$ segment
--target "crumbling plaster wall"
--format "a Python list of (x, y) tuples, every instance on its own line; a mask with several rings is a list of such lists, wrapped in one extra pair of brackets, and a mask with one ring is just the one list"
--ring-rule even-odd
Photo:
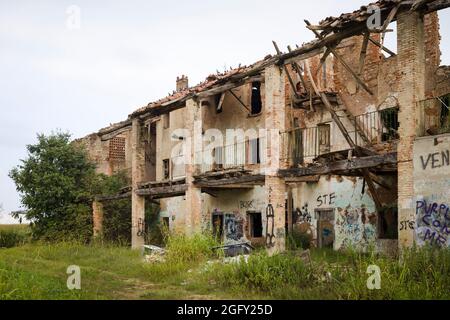
[[(240, 129), (244, 131), (244, 134), (248, 130), (255, 130), (257, 135), (260, 136), (260, 130), (265, 128), (265, 83), (261, 82), (261, 90), (262, 110), (260, 114), (256, 115), (251, 115), (249, 111), (230, 93), (226, 91), (221, 113), (216, 112), (217, 106), (214, 99), (209, 99), (207, 105), (202, 106), (202, 119), (203, 131), (205, 132), (209, 129), (215, 129), (220, 131), (223, 136), (223, 145), (226, 147), (234, 144), (234, 141), (228, 141), (227, 136), (227, 130), (235, 130)], [(245, 104), (248, 109), (251, 109), (251, 102), (252, 84), (249, 83), (233, 90), (233, 93)], [(260, 168), (259, 166), (246, 163), (245, 168), (251, 170)], [(246, 141), (254, 137), (245, 136)], [(208, 146), (208, 142), (204, 142), (204, 147)]]
[[(163, 160), (167, 159), (172, 160), (178, 153), (179, 150), (183, 156), (183, 151), (181, 147), (184, 141), (174, 139), (174, 133), (182, 132), (178, 129), (186, 129), (185, 118), (185, 113), (188, 111), (185, 108), (177, 110), (170, 113), (169, 127), (165, 129), (163, 117), (167, 117), (167, 115), (162, 115), (156, 126), (157, 130), (156, 147), (156, 182), (164, 181), (164, 169)], [(170, 165), (172, 170), (172, 162)], [(181, 174), (178, 178), (182, 178)]]
[(339, 250), (349, 246), (365, 248), (370, 244), (375, 244), (377, 237), (377, 217), (375, 205), (367, 190), (363, 194), (363, 180), (360, 178), (354, 178), (335, 176), (328, 177), (322, 176), (318, 183), (302, 183), (293, 188), (294, 211), (297, 212), (296, 223), (295, 227), (300, 231), (311, 235), (316, 245), (318, 240), (318, 217), (317, 212), (321, 210), (333, 210), (335, 219), (331, 222), (334, 226), (334, 230), (327, 230), (334, 233), (334, 249)]
[(266, 232), (266, 211), (267, 203), (265, 187), (258, 186), (252, 189), (223, 190), (215, 191), (217, 197), (213, 197), (207, 194), (203, 194), (202, 208), (204, 220), (203, 227), (206, 230), (212, 230), (212, 216), (217, 213), (234, 217), (236, 226), (228, 226), (225, 220), (225, 243), (230, 244), (251, 241), (254, 243), (264, 243), (264, 238), (260, 239), (252, 239), (250, 236), (249, 224), (247, 212), (260, 212), (262, 216), (263, 236)]
[(414, 232), (416, 243), (420, 245), (427, 244), (438, 247), (450, 247), (450, 134), (431, 137), (425, 137), (416, 139), (414, 143), (414, 195), (415, 219), (401, 221), (402, 228), (407, 229)]
[(186, 200), (186, 196), (181, 196), (165, 199), (160, 199), (160, 218), (169, 218), (169, 222), (170, 232), (181, 233), (186, 230), (185, 229)]

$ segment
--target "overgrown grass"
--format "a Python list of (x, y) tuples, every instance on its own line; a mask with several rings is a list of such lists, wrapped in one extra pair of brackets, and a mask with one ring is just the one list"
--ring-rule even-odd
[[(450, 250), (415, 249), (406, 252), (400, 260), (379, 256), (375, 254), (361, 254), (354, 251), (336, 252), (329, 250), (312, 250), (312, 263), (304, 262), (293, 252), (270, 257), (263, 251), (256, 252), (250, 256), (247, 263), (223, 263), (222, 254), (211, 249), (218, 244), (210, 237), (198, 235), (192, 237), (174, 236), (166, 239), (167, 251), (164, 263), (145, 263), (139, 252), (119, 247), (94, 244), (88, 246), (78, 243), (61, 243), (55, 244), (35, 243), (9, 249), (0, 249), (0, 299), (215, 299), (219, 298), (236, 299), (450, 299)], [(71, 291), (66, 288), (67, 268), (71, 265), (78, 265), (81, 269), (81, 291)], [(378, 265), (381, 270), (381, 290), (368, 290), (367, 285), (369, 265)]]
[[(405, 253), (400, 261), (395, 259), (380, 256), (373, 254), (363, 254), (352, 251), (341, 253), (322, 252), (313, 254), (313, 264), (305, 263), (294, 255), (290, 254), (278, 255), (270, 257), (264, 252), (253, 255), (247, 263), (214, 266), (208, 273), (209, 281), (213, 280), (224, 288), (230, 288), (235, 292), (249, 292), (249, 294), (277, 299), (347, 299), (352, 300), (377, 299), (450, 299), (450, 250), (414, 249)], [(372, 265), (377, 265), (381, 270), (381, 290), (370, 290), (367, 286), (368, 276), (368, 267)]]

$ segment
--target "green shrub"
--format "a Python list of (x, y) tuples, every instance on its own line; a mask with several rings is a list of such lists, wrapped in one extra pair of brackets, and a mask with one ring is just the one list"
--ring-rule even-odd
[(23, 227), (15, 226), (2, 226), (0, 229), (0, 248), (10, 248), (23, 245), (28, 241), (30, 236), (27, 228)]

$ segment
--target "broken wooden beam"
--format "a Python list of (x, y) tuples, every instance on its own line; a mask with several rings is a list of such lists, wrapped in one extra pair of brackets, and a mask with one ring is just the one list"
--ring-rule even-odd
[[(330, 50), (333, 55), (344, 67), (353, 77), (358, 84), (363, 88), (371, 95), (373, 95), (373, 93), (367, 85), (360, 78), (346, 62), (341, 56), (335, 49), (333, 49), (331, 45), (327, 45), (326, 47)], [(317, 31), (313, 30), (312, 30), (317, 37), (321, 40), (323, 40), (323, 38)], [(305, 20), (306, 25), (311, 25), (309, 21)]]
[[(283, 67), (287, 76), (289, 82), (292, 88), (295, 98), (298, 99), (300, 98), (299, 93), (298, 95), (296, 85), (294, 82), (291, 76), (288, 68), (286, 64), (283, 64)], [(274, 41), (272, 41), (274, 46), (277, 53), (277, 55), (281, 55), (282, 53), (279, 48), (276, 42)]]
[(358, 157), (351, 160), (342, 160), (333, 162), (319, 166), (304, 168), (299, 168), (283, 169), (278, 171), (278, 176), (286, 178), (297, 178), (302, 177), (335, 174), (345, 175), (345, 172), (358, 171), (366, 168), (367, 169), (374, 168), (385, 165), (397, 165), (397, 152), (387, 154), (364, 157)]

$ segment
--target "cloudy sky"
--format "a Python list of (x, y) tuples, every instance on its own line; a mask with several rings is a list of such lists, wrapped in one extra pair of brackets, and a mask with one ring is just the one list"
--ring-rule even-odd
[[(190, 84), (200, 83), (208, 74), (241, 64), (250, 64), (273, 52), (271, 40), (276, 40), (282, 48), (312, 40), (313, 34), (304, 28), (303, 18), (315, 23), (328, 16), (351, 11), (368, 2), (367, 0), (319, 0), (312, 2), (293, 0), (230, 0), (100, 1), (55, 1), (0, 0), (0, 109), (3, 122), (0, 128), (0, 201), (6, 213), (20, 208), (20, 202), (14, 185), (7, 175), (9, 170), (26, 156), (25, 145), (35, 142), (36, 133), (48, 133), (56, 129), (68, 131), (75, 137), (81, 137), (115, 122), (123, 120), (135, 109), (166, 95), (174, 89), (176, 76), (183, 74), (189, 75)], [(441, 13), (441, 27), (444, 40), (448, 38), (450, 27), (450, 13), (448, 9)], [(443, 63), (450, 64), (450, 47), (443, 47)], [(74, 7), (80, 9), (80, 29), (73, 19)], [(0, 223), (12, 222), (4, 213), (0, 218)]]

